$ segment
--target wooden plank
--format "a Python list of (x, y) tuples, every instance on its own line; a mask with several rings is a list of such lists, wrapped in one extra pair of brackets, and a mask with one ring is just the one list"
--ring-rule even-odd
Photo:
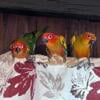
[(3, 14), (0, 14), (0, 54), (3, 53), (4, 45), (3, 44), (5, 40), (4, 32), (4, 28), (3, 25), (4, 27), (3, 22)]
[(24, 10), (31, 11), (43, 12), (54, 13), (59, 13), (64, 14), (62, 13), (66, 14), (70, 13), (71, 14), (89, 15), (95, 15), (100, 16), (100, 1), (94, 0), (13, 0), (15, 1), (11, 0), (0, 0), (0, 8), (5, 8), (14, 10), (14, 9), (18, 10), (22, 10), (26, 11)]

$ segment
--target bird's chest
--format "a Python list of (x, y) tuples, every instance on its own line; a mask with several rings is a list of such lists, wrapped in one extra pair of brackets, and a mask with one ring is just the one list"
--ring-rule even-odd
[(59, 54), (63, 53), (64, 52), (64, 48), (58, 43), (54, 44), (56, 43), (49, 43), (47, 46), (50, 52), (54, 54), (54, 53)]
[(88, 50), (90, 47), (90, 45), (82, 42), (77, 41), (79, 42), (75, 42), (74, 47), (75, 49), (82, 50)]
[(86, 57), (90, 55), (90, 48), (89, 44), (80, 44), (78, 43), (74, 45), (74, 54), (79, 57)]

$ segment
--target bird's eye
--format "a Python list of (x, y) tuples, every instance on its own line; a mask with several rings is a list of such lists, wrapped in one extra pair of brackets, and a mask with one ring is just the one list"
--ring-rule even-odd
[(52, 39), (53, 35), (48, 35), (48, 39)]
[(91, 38), (90, 34), (89, 36), (88, 34), (88, 38)]

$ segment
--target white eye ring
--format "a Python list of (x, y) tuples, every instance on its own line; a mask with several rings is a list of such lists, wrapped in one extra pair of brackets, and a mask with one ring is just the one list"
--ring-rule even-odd
[(48, 35), (48, 39), (52, 39), (53, 35)]
[(91, 37), (92, 36), (88, 35), (88, 38), (91, 39)]

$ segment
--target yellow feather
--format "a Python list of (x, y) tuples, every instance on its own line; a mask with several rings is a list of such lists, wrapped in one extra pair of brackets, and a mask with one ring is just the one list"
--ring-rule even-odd
[(74, 35), (71, 40), (72, 46), (76, 40), (76, 39), (75, 35)]
[(64, 45), (65, 50), (67, 48), (66, 41), (64, 37), (65, 36), (60, 35), (60, 42), (63, 47)]
[(96, 40), (96, 39), (95, 35), (87, 32), (86, 33), (79, 35), (76, 36), (75, 34), (71, 39), (71, 43), (73, 48), (72, 47), (73, 51), (73, 55), (77, 57), (78, 58), (85, 57), (89, 57), (90, 55), (90, 51), (91, 47), (90, 49), (90, 43), (88, 42), (92, 41)]

